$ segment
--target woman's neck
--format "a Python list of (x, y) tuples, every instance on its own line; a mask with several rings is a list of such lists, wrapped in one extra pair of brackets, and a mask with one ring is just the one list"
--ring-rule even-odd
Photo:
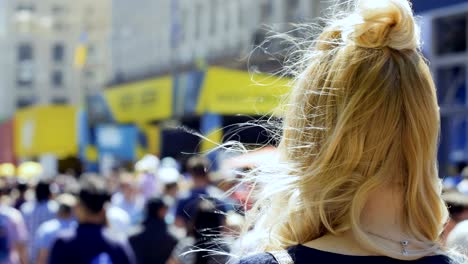
[[(386, 241), (380, 238), (379, 242), (386, 244), (390, 247), (398, 246), (399, 242), (408, 239), (403, 229), (401, 222), (401, 218), (403, 211), (403, 194), (395, 187), (389, 186), (385, 186), (370, 193), (361, 217), (361, 228), (371, 236), (373, 236), (377, 239), (382, 236), (389, 239)], [(364, 256), (369, 255), (378, 255), (370, 249), (360, 244), (353, 232), (350, 230), (338, 235), (327, 234), (315, 240), (304, 244), (306, 246), (321, 250), (340, 254)]]
[(360, 219), (362, 228), (367, 232), (393, 239), (394, 240), (402, 240), (408, 238), (403, 228), (402, 219), (404, 207), (403, 195), (402, 191), (397, 186), (388, 185), (387, 186), (379, 188), (370, 193)]

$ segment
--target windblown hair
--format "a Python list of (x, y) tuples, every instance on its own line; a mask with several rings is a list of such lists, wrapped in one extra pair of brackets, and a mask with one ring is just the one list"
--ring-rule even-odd
[(252, 228), (262, 235), (257, 250), (265, 251), (282, 249), (316, 239), (328, 233), (335, 234), (352, 231), (361, 245), (379, 254), (396, 258), (402, 257), (378, 243), (364, 231), (360, 221), (369, 193), (388, 184), (398, 184), (403, 194), (403, 222), (405, 233), (419, 241), (436, 244), (447, 217), (447, 210), (440, 196), (441, 190), (436, 161), (439, 130), (439, 109), (436, 96), (436, 90), (427, 64), (420, 51), (420, 35), (408, 0), (363, 0), (350, 2), (349, 12), (328, 23), (303, 57), (305, 67), (297, 77), (284, 118), (282, 137), (279, 147), (281, 158), (280, 168), (269, 172), (261, 171), (254, 177), (260, 189), (255, 206), (247, 214), (247, 230)]

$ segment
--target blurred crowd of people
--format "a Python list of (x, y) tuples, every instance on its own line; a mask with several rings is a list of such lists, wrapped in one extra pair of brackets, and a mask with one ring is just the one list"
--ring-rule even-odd
[(79, 176), (73, 175), (63, 175), (47, 178), (24, 180), (20, 177), (0, 178), (1, 203), (0, 208), (0, 264), (61, 264), (65, 263), (90, 264), (124, 264), (128, 263), (145, 264), (181, 264), (226, 263), (234, 237), (240, 232), (247, 193), (241, 191), (225, 193), (236, 183), (214, 180), (209, 170), (211, 165), (208, 160), (198, 155), (189, 159), (182, 170), (176, 160), (166, 159), (160, 162), (155, 156), (147, 156), (136, 164), (134, 172), (116, 168), (107, 176), (87, 174)]
[(456, 168), (454, 167), (455, 172), (453, 174), (456, 176), (445, 177), (443, 181), (443, 186), (444, 190), (443, 197), (446, 202), (450, 215), (450, 219), (446, 224), (444, 232), (441, 238), (447, 247), (457, 249), (468, 255), (468, 166), (464, 163), (460, 163)]
[[(60, 263), (81, 264), (124, 264), (128, 263), (143, 264), (202, 264), (227, 263), (232, 250), (239, 246), (235, 240), (243, 224), (243, 214), (249, 207), (248, 199), (251, 189), (248, 185), (233, 189), (238, 183), (235, 176), (229, 180), (210, 171), (210, 162), (203, 157), (196, 156), (186, 161), (183, 171), (175, 160), (169, 159), (159, 161), (155, 156), (147, 156), (135, 165), (135, 170), (131, 171), (115, 168), (106, 176), (87, 174), (79, 176), (67, 175), (38, 179), (24, 179), (20, 177), (0, 178), (0, 264), (56, 264)], [(444, 178), (444, 194), (451, 216), (441, 240), (449, 247), (468, 251), (468, 168), (457, 176)]]

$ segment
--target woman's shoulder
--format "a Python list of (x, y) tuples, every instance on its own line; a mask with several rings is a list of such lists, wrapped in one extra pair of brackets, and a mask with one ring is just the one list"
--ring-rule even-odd
[(435, 256), (427, 257), (421, 259), (416, 263), (425, 264), (466, 264), (466, 262), (460, 259), (460, 260), (450, 258), (450, 257), (443, 255), (439, 255)]
[(268, 253), (261, 253), (249, 256), (248, 256), (239, 260), (236, 264), (278, 264), (278, 263), (272, 255)]
[[(291, 258), (300, 263), (309, 263), (312, 259), (320, 263), (327, 261), (330, 263), (340, 263), (344, 262), (351, 263), (358, 263), (362, 264), (367, 263), (378, 263), (399, 264), (404, 263), (427, 264), (468, 264), (463, 261), (455, 261), (447, 256), (441, 255), (426, 257), (418, 260), (407, 262), (409, 261), (403, 261), (381, 256), (351, 256), (328, 252), (326, 252), (298, 245), (294, 247), (289, 248), (287, 252), (290, 254)], [(278, 264), (278, 263), (273, 255), (269, 253), (261, 253), (249, 256), (248, 256), (239, 260), (236, 264)]]
[(446, 255), (439, 255), (428, 257), (422, 259), (421, 264), (467, 264), (468, 260), (465, 255), (463, 255), (456, 253), (458, 254), (450, 254), (450, 256)]

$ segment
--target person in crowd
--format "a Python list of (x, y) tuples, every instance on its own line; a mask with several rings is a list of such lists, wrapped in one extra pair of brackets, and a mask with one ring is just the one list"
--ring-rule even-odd
[(120, 182), (121, 168), (117, 166), (113, 166), (111, 169), (111, 170), (108, 177), (106, 177), (107, 183), (111, 194), (118, 192), (120, 186)]
[(447, 239), (446, 240), (446, 246), (450, 248), (454, 248), (458, 250), (468, 256), (468, 220), (464, 220), (457, 224), (448, 235)]
[(161, 190), (158, 188), (158, 184), (156, 180), (156, 173), (158, 169), (160, 161), (156, 156), (152, 155), (145, 155), (142, 159), (135, 164), (135, 170), (140, 173), (138, 180), (138, 187), (142, 195), (145, 200), (150, 198), (156, 195), (159, 195)]
[(168, 205), (170, 206), (174, 205), (176, 202), (178, 197), (179, 187), (178, 182), (176, 181), (172, 182), (169, 182), (164, 184), (164, 188), (163, 195), (170, 204)]
[[(166, 219), (167, 223), (171, 224), (171, 228), (173, 228), (173, 224), (175, 220), (175, 213), (177, 204), (177, 200), (179, 196), (179, 182), (181, 178), (180, 172), (174, 167), (163, 166), (158, 170), (159, 180), (163, 188), (162, 197), (168, 206), (169, 210)], [(166, 158), (162, 161), (168, 161)]]
[(192, 177), (193, 185), (192, 189), (178, 200), (175, 215), (175, 225), (179, 227), (185, 227), (189, 224), (190, 218), (192, 218), (199, 200), (208, 197), (217, 198), (217, 205), (219, 210), (226, 211), (225, 206), (221, 198), (223, 196), (223, 192), (219, 189), (211, 184), (208, 172), (209, 162), (206, 158), (199, 156), (194, 156), (187, 161), (187, 170)]
[(28, 264), (28, 248), (27, 250), (28, 234), (27, 229), (22, 215), (21, 215), (20, 211), (8, 205), (4, 200), (4, 196), (3, 193), (0, 197), (1, 201), (0, 202), (0, 264)]
[(229, 259), (227, 255), (229, 251), (227, 244), (223, 243), (223, 227), (225, 224), (225, 215), (217, 209), (218, 200), (211, 198), (204, 199), (200, 199), (195, 206), (194, 218), (189, 220), (187, 237), (179, 241), (172, 254), (168, 264), (208, 264), (227, 263)]
[(73, 192), (73, 188), (78, 184), (77, 180), (75, 176), (71, 175), (72, 171), (68, 171), (67, 174), (61, 174), (56, 176), (54, 180), (54, 182), (57, 187), (59, 193)]
[(176, 238), (169, 232), (165, 219), (168, 209), (168, 207), (162, 198), (152, 198), (147, 201), (145, 211), (145, 219), (141, 226), (131, 234), (129, 241), (135, 253), (138, 264), (165, 264), (172, 252), (177, 242)]
[(131, 225), (135, 225), (139, 224), (141, 220), (143, 215), (144, 203), (144, 198), (139, 191), (136, 180), (132, 174), (123, 174), (121, 177), (120, 190), (112, 196), (112, 205), (119, 208), (123, 210), (127, 213), (130, 218)]
[(420, 51), (419, 29), (414, 18), (410, 3), (406, 0), (354, 0), (337, 5), (348, 10), (333, 13), (339, 16), (325, 26), (299, 63), (297, 81), (292, 89), (284, 116), (281, 141), (279, 145), (280, 162), (269, 165), (268, 169), (254, 172), (258, 191), (256, 204), (247, 212), (246, 231), (256, 226), (258, 241), (254, 254), (240, 259), (240, 264), (303, 263), (413, 263), (440, 264), (455, 261), (438, 241), (448, 214), (447, 209), (441, 196), (441, 185), (437, 168), (437, 148), (439, 132), (439, 110), (435, 86), (428, 66)]
[[(32, 239), (36, 233), (39, 226), (43, 223), (50, 220), (54, 219), (58, 210), (58, 204), (52, 199), (51, 184), (49, 181), (39, 181), (35, 187), (35, 200), (30, 201), (25, 203), (21, 206), (21, 211), (23, 215), (26, 225), (28, 231)], [(34, 253), (35, 251), (33, 240), (28, 243), (29, 251), (29, 255), (32, 263), (36, 262)]]
[(75, 212), (78, 222), (78, 227), (71, 232), (61, 233), (54, 244), (50, 253), (49, 264), (124, 264), (135, 263), (133, 253), (126, 239), (115, 235), (106, 229), (106, 211), (105, 207), (110, 199), (110, 195), (107, 189), (106, 182), (102, 177), (89, 175), (83, 178), (80, 183), (81, 189), (79, 193), (79, 197)]
[(17, 196), (15, 197), (14, 208), (20, 210), (22, 205), (27, 202), (26, 196), (27, 190), (28, 192), (29, 187), (27, 183), (21, 180), (18, 180), (16, 187)]
[(447, 205), (449, 212), (449, 219), (445, 225), (444, 231), (441, 236), (441, 241), (445, 243), (449, 235), (456, 226), (463, 221), (468, 219), (468, 195), (463, 194), (455, 190), (451, 190), (444, 193), (443, 198)]
[(32, 253), (37, 255), (37, 264), (47, 264), (48, 256), (53, 244), (61, 232), (70, 231), (75, 228), (77, 224), (73, 212), (73, 210), (76, 204), (76, 199), (73, 195), (69, 194), (62, 194), (55, 199), (58, 203), (59, 207), (56, 218), (43, 223), (39, 227), (35, 235), (34, 244), (35, 242), (35, 252)]
[(464, 170), (468, 167), (467, 166), (466, 162), (458, 162), (453, 166), (449, 167), (449, 173), (447, 176), (443, 175), (443, 186), (445, 190), (452, 190), (457, 189), (457, 185), (461, 183), (463, 179), (467, 177), (468, 170)]
[(110, 231), (116, 234), (126, 235), (130, 232), (132, 225), (130, 217), (127, 212), (120, 208), (111, 204), (110, 204), (107, 209), (106, 211), (106, 215), (108, 223), (108, 227)]
[(0, 195), (2, 204), (11, 205), (12, 203), (10, 195), (10, 192), (8, 184), (6, 180), (0, 177)]
[(456, 187), (456, 189), (443, 193), (443, 197), (447, 204), (450, 216), (449, 221), (446, 223), (444, 231), (441, 237), (442, 242), (444, 242), (446, 246), (450, 248), (454, 248), (458, 249), (468, 256), (468, 195), (459, 192)]

